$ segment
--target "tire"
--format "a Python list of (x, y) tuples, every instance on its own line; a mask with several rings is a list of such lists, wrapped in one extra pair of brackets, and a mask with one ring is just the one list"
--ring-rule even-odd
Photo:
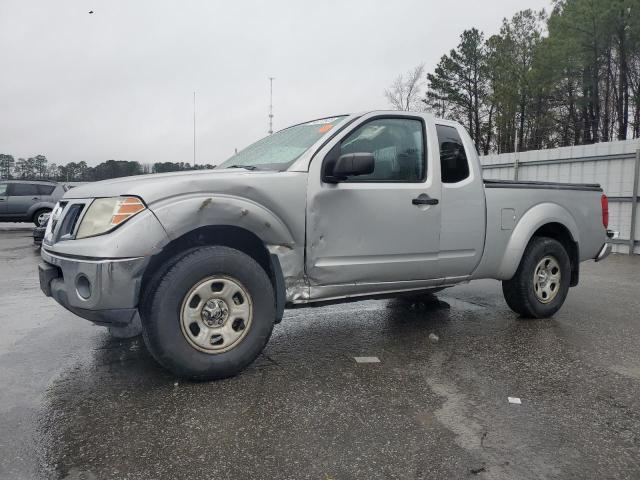
[[(548, 318), (558, 311), (563, 304), (568, 293), (571, 276), (571, 266), (569, 257), (563, 245), (554, 239), (546, 237), (534, 237), (527, 246), (517, 270), (512, 279), (502, 282), (503, 293), (508, 306), (515, 312), (526, 318)], [(559, 278), (555, 273), (556, 268)]]
[(143, 337), (149, 351), (158, 362), (177, 376), (198, 380), (214, 380), (236, 375), (254, 361), (264, 348), (272, 332), (276, 314), (274, 289), (267, 273), (253, 258), (237, 250), (222, 246), (194, 248), (183, 255), (168, 268), (157, 282), (151, 281), (141, 306)]
[(50, 209), (44, 208), (46, 209), (40, 209), (35, 212), (32, 218), (32, 220), (35, 226), (38, 227), (46, 225), (46, 221), (42, 221), (42, 216), (45, 214), (50, 214), (52, 210)]

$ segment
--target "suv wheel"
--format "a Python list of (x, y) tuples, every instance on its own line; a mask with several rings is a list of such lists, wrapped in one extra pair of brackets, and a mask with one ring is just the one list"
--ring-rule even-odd
[(167, 269), (159, 282), (152, 282), (151, 287), (142, 304), (142, 323), (144, 340), (149, 350), (157, 361), (176, 375), (199, 380), (218, 379), (235, 375), (245, 368), (260, 354), (271, 335), (276, 314), (274, 290), (268, 275), (253, 258), (235, 249), (221, 246), (197, 248), (186, 254)]
[(45, 226), (51, 213), (51, 209), (41, 209), (37, 211), (36, 211), (32, 219), (33, 223), (37, 226), (35, 227), (41, 227)]
[(512, 279), (502, 282), (503, 294), (508, 305), (515, 312), (525, 317), (532, 318), (546, 318), (551, 316), (560, 309), (566, 298), (569, 288), (571, 273), (571, 266), (569, 257), (563, 245), (554, 239), (543, 237), (534, 237), (526, 248), (517, 271)]

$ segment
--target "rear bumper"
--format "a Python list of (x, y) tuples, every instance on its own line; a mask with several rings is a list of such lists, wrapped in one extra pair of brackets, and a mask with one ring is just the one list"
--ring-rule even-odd
[[(611, 243), (603, 244), (598, 253), (594, 259), (597, 263), (598, 262), (608, 257), (611, 252), (612, 248)], [(606, 234), (609, 239), (613, 239), (618, 238), (619, 232), (607, 229)]]
[(609, 243), (605, 243), (601, 248), (599, 252), (595, 258), (595, 261), (598, 262), (608, 257), (611, 252), (611, 244)]
[(149, 261), (149, 257), (142, 257), (118, 259), (96, 259), (75, 258), (53, 254), (44, 248), (41, 250), (42, 261), (39, 266), (40, 285), (44, 294), (51, 297), (64, 307), (79, 316), (98, 324), (118, 326), (128, 325), (137, 311), (142, 276)]

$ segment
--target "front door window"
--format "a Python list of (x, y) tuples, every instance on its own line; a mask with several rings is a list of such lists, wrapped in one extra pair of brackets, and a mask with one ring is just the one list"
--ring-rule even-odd
[(340, 143), (340, 155), (351, 153), (371, 153), (374, 157), (375, 167), (373, 173), (350, 178), (348, 182), (422, 182), (425, 177), (425, 157), (422, 121), (416, 119), (398, 118), (383, 118), (373, 120), (359, 127), (344, 140)]

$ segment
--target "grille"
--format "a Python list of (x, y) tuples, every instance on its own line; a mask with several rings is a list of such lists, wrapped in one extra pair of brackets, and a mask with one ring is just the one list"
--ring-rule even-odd
[(51, 220), (51, 231), (54, 232), (56, 227), (59, 222), (61, 214), (66, 206), (68, 202), (59, 202), (58, 206), (54, 209)]
[[(56, 223), (60, 223), (58, 230), (54, 230), (55, 234), (56, 240), (63, 240), (73, 238), (73, 234), (74, 232), (81, 214), (85, 206), (83, 203), (74, 203), (69, 206), (61, 219)], [(55, 229), (56, 225), (55, 224), (51, 226)]]

